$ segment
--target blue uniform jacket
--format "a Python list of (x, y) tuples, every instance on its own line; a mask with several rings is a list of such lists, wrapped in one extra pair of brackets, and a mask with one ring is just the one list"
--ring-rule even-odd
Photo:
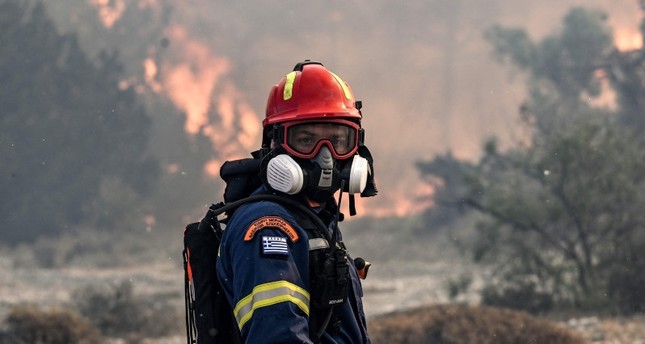
[[(272, 202), (263, 201), (248, 204), (239, 208), (228, 222), (221, 243), (217, 261), (217, 271), (219, 280), (234, 311), (244, 342), (249, 343), (312, 343), (309, 338), (308, 319), (310, 313), (309, 258), (309, 239), (306, 232), (283, 206)], [(347, 301), (335, 307), (330, 323), (320, 341), (322, 343), (371, 343), (367, 335), (366, 322), (361, 299), (362, 295), (361, 284), (355, 266), (349, 262), (352, 281)]]

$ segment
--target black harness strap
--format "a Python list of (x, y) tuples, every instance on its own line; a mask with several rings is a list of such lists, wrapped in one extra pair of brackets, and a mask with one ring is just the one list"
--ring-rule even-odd
[(327, 227), (317, 215), (315, 212), (298, 202), (292, 199), (281, 196), (269, 194), (262, 194), (258, 195), (254, 195), (226, 204), (222, 202), (211, 205), (210, 209), (213, 213), (209, 212), (214, 218), (213, 220), (217, 221), (217, 217), (223, 213), (228, 212), (250, 202), (265, 201), (271, 201), (283, 204), (296, 209), (299, 213), (307, 216), (318, 228), (323, 236), (327, 241), (331, 242), (331, 238), (327, 232)]

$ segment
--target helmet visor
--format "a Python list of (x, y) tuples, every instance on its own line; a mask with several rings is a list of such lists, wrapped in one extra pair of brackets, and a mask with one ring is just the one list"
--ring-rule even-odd
[(285, 138), (283, 146), (287, 151), (295, 156), (303, 158), (312, 158), (316, 155), (323, 145), (327, 145), (335, 159), (344, 159), (353, 155), (356, 151), (358, 147), (358, 138), (359, 126), (355, 123), (348, 121), (334, 121), (332, 122), (314, 122), (296, 123), (285, 126)]

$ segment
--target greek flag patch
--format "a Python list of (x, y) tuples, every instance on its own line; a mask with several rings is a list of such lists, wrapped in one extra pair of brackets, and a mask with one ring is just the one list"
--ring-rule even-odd
[(266, 236), (262, 236), (262, 253), (265, 255), (288, 255), (288, 246), (286, 237)]

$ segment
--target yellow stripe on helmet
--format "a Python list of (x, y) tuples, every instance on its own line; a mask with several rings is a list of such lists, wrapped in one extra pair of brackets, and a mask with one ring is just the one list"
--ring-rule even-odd
[(342, 87), (345, 97), (349, 100), (353, 99), (352, 98), (352, 95), (346, 83), (338, 76), (332, 72), (330, 72), (330, 73), (340, 85)]
[(286, 80), (284, 89), (283, 94), (283, 98), (284, 100), (288, 100), (292, 98), (293, 94), (293, 87), (296, 75), (296, 71), (292, 71), (286, 75)]

